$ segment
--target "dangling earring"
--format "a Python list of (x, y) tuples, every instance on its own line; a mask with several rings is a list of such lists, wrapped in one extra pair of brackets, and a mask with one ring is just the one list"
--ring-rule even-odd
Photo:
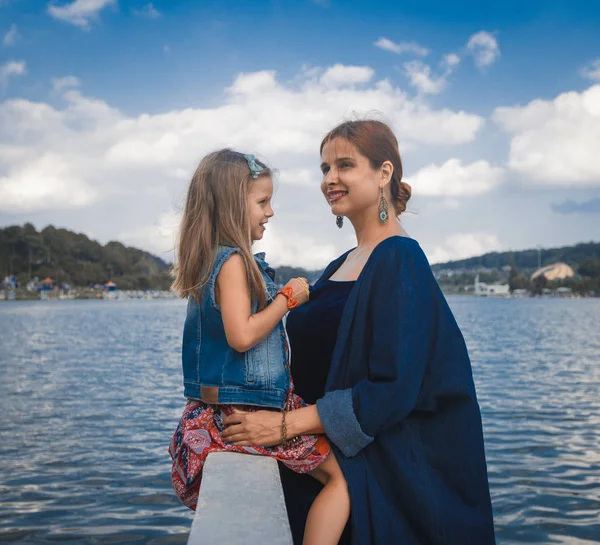
[(343, 226), (343, 217), (341, 216), (337, 216), (336, 219), (336, 224), (339, 229), (341, 229)]
[(388, 220), (389, 216), (388, 211), (388, 206), (384, 196), (383, 189), (384, 188), (380, 188), (381, 194), (379, 206), (379, 219), (380, 223), (385, 224)]

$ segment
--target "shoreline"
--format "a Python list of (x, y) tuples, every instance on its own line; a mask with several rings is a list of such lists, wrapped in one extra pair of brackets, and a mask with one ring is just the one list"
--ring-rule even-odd
[[(102, 293), (95, 296), (50, 296), (45, 298), (37, 297), (17, 297), (13, 298), (5, 297), (0, 297), (0, 304), (5, 303), (21, 303), (25, 302), (36, 303), (57, 303), (77, 301), (110, 301), (114, 302), (135, 301), (178, 300), (182, 298), (170, 292), (155, 294), (151, 292), (143, 295), (129, 296), (106, 296)], [(598, 296), (578, 295), (561, 296), (557, 295), (510, 296), (479, 296), (472, 293), (467, 293), (443, 292), (444, 297), (461, 297), (481, 299), (507, 300), (587, 300), (600, 299)]]
[(85, 289), (83, 291), (73, 290), (66, 293), (52, 290), (37, 292), (17, 289), (19, 290), (0, 290), (0, 303), (9, 302), (39, 301), (44, 302), (81, 301), (113, 301), (140, 300), (179, 299), (178, 295), (170, 291), (164, 290), (149, 290), (111, 291), (100, 291)]

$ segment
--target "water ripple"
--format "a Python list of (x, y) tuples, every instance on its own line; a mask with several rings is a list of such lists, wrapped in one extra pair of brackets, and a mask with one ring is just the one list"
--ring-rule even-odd
[(185, 544), (194, 514), (180, 505), (170, 486), (170, 463), (167, 446), (183, 406), (179, 358), (181, 328), (185, 313), (184, 303), (176, 301), (95, 302), (8, 304), (0, 306), (0, 327), (3, 333), (0, 361), (0, 409), (3, 415), (0, 425), (0, 542), (92, 544), (124, 543)]
[[(14, 303), (0, 305), (1, 352), (0, 361), (0, 542), (27, 544), (87, 544), (137, 543), (172, 545), (185, 543), (193, 516), (171, 492), (167, 446), (182, 409), (180, 360), (180, 333), (186, 310), (182, 301), (83, 302), (54, 303)], [(504, 545), (529, 543), (587, 545), (600, 541), (600, 300), (503, 300), (458, 297), (449, 299), (470, 349), (482, 412), (498, 543)]]

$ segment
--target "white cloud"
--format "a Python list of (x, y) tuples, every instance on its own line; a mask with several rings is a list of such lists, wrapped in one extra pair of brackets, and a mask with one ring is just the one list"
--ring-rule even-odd
[(119, 241), (124, 241), (129, 245), (138, 247), (142, 247), (167, 261), (172, 262), (175, 260), (174, 250), (176, 245), (176, 239), (181, 219), (181, 213), (175, 210), (170, 210), (159, 214), (155, 222), (150, 225), (127, 230), (120, 231), (116, 237)]
[(453, 67), (457, 66), (460, 62), (461, 60), (460, 56), (454, 53), (450, 53), (452, 54), (448, 54), (443, 57), (443, 64), (444, 64), (449, 67)]
[(298, 169), (289, 168), (281, 170), (278, 180), (283, 184), (290, 185), (319, 188), (321, 182), (321, 178), (319, 170), (315, 168), (313, 169)]
[(7, 61), (4, 65), (0, 66), (0, 85), (6, 85), (8, 81), (11, 77), (25, 75), (27, 71), (27, 66), (25, 61)]
[(392, 52), (396, 54), (411, 53), (421, 56), (425, 56), (429, 54), (429, 50), (415, 42), (396, 42), (384, 37), (380, 37), (373, 45), (381, 49)]
[(9, 31), (7, 31), (3, 38), (3, 45), (8, 47), (14, 45), (19, 37), (19, 34), (17, 26), (14, 22), (11, 26)]
[(490, 165), (487, 161), (482, 160), (463, 165), (459, 159), (452, 158), (440, 166), (432, 164), (420, 169), (415, 175), (404, 178), (406, 182), (412, 186), (414, 196), (456, 197), (473, 196), (489, 193), (501, 182), (504, 175), (504, 169)]
[(523, 175), (524, 179), (556, 185), (600, 186), (600, 154), (597, 149), (600, 138), (600, 85), (595, 85), (582, 92), (569, 92), (561, 94), (553, 100), (535, 100), (522, 107), (497, 108), (492, 118), (512, 136), (510, 147), (509, 166), (512, 170)]
[[(322, 243), (315, 237), (307, 236), (296, 233), (291, 236), (284, 233), (273, 219), (268, 225), (263, 239), (254, 245), (253, 252), (266, 252), (271, 266), (290, 265), (300, 265), (306, 269), (313, 270), (325, 267), (338, 254), (334, 243)], [(134, 246), (141, 246), (168, 261), (173, 261), (177, 234), (181, 218), (181, 212), (170, 210), (161, 214), (153, 224), (127, 231), (122, 231), (116, 235), (118, 239)]]
[(309, 270), (316, 270), (324, 267), (337, 256), (336, 244), (320, 242), (319, 238), (296, 233), (291, 237), (279, 232), (277, 225), (268, 224), (263, 240), (255, 244), (255, 252), (263, 251), (267, 253), (269, 264), (273, 266), (288, 265), (300, 265)]
[(591, 61), (583, 67), (580, 71), (581, 75), (586, 78), (595, 81), (600, 81), (600, 58)]
[[(239, 75), (224, 93), (221, 104), (208, 108), (191, 108), (130, 117), (101, 100), (84, 96), (77, 87), (79, 81), (72, 76), (54, 80), (54, 86), (64, 102), (61, 107), (22, 99), (0, 102), (0, 206), (4, 212), (35, 211), (40, 212), (77, 207), (84, 209), (77, 214), (114, 214), (115, 221), (96, 225), (91, 229), (107, 239), (129, 232), (128, 242), (157, 250), (167, 240), (152, 234), (161, 217), (184, 199), (186, 185), (202, 155), (223, 145), (262, 155), (281, 172), (280, 194), (283, 214), (288, 218), (293, 214), (305, 239), (279, 230), (280, 237), (298, 253), (302, 245), (316, 245), (315, 262), (333, 257), (335, 244), (321, 244), (322, 223), (314, 222), (315, 214), (322, 216), (325, 227), (337, 234), (334, 222), (319, 191), (318, 146), (324, 134), (336, 124), (356, 112), (358, 116), (374, 111), (383, 111), (401, 142), (414, 148), (431, 144), (452, 145), (472, 141), (483, 123), (483, 118), (466, 112), (432, 108), (421, 98), (411, 97), (387, 81), (367, 80), (367, 72), (349, 71), (350, 77), (342, 88), (321, 83), (322, 76), (344, 72), (317, 69), (291, 82), (281, 83), (273, 70)], [(296, 263), (300, 263), (288, 249), (281, 249), (281, 255)], [(359, 86), (348, 82), (362, 80), (366, 82)]]
[[(319, 81), (308, 83), (299, 90), (279, 83), (273, 70), (240, 75), (227, 90), (228, 98), (224, 105), (211, 109), (190, 109), (152, 116), (144, 115), (136, 119), (127, 119), (118, 125), (119, 134), (107, 152), (107, 159), (121, 166), (151, 164), (176, 166), (217, 145), (230, 145), (259, 152), (269, 157), (284, 154), (294, 156), (314, 153), (314, 148), (328, 128), (354, 112), (384, 111), (396, 129), (400, 140), (411, 142), (460, 143), (472, 140), (484, 121), (480, 117), (465, 113), (446, 110), (432, 111), (424, 102), (411, 100), (408, 96), (387, 82), (379, 82), (365, 89), (324, 87)], [(205, 143), (198, 151), (197, 142)]]
[(72, 167), (62, 156), (52, 153), (48, 153), (38, 158), (31, 158), (25, 163), (11, 170), (7, 176), (0, 176), (0, 210), (29, 212), (41, 209), (63, 209), (77, 207), (89, 204), (94, 197), (94, 191), (73, 175)]
[(420, 61), (411, 61), (404, 64), (404, 70), (406, 75), (410, 80), (411, 84), (421, 92), (427, 94), (439, 94), (445, 87), (447, 83), (447, 78), (446, 73), (432, 78), (431, 68), (430, 66)]
[(64, 89), (74, 87), (80, 87), (81, 83), (78, 77), (72, 76), (68, 76), (61, 78), (53, 78), (52, 81), (53, 89), (56, 91), (61, 91)]
[(321, 84), (328, 88), (333, 89), (351, 86), (357, 84), (368, 83), (373, 77), (375, 73), (373, 69), (367, 66), (348, 66), (337, 64), (325, 70), (320, 79)]
[(101, 10), (110, 5), (115, 5), (117, 0), (74, 0), (73, 2), (59, 6), (54, 4), (50, 4), (47, 9), (49, 15), (56, 19), (84, 28), (88, 28), (91, 20), (95, 19)]
[(4, 149), (21, 149), (33, 150), (39, 138), (44, 138), (52, 131), (58, 129), (63, 115), (48, 104), (31, 102), (23, 99), (16, 99), (0, 103), (0, 142), (4, 145)]
[(415, 60), (404, 63), (404, 73), (409, 79), (412, 85), (418, 89), (421, 93), (428, 94), (439, 94), (446, 86), (448, 82), (448, 78), (460, 63), (460, 58), (455, 52), (444, 56), (440, 62), (440, 66), (443, 70), (441, 74), (434, 75), (430, 66), (420, 61)]
[(445, 197), (440, 199), (432, 200), (427, 203), (425, 207), (428, 215), (432, 217), (436, 217), (440, 214), (447, 214), (448, 211), (454, 211), (459, 210), (464, 203), (465, 202), (458, 199), (460, 198), (449, 197)]
[(251, 73), (241, 73), (236, 77), (232, 86), (227, 89), (232, 95), (245, 95), (256, 94), (262, 92), (268, 92), (273, 90), (277, 87), (276, 76), (276, 72), (272, 70), (270, 71), (263, 71)]
[(497, 41), (493, 34), (485, 31), (480, 31), (470, 37), (466, 46), (467, 50), (474, 56), (475, 63), (477, 67), (482, 68), (489, 66), (495, 62), (500, 55), (500, 49)]
[(435, 245), (432, 249), (425, 248), (425, 252), (428, 258), (431, 263), (444, 263), (450, 261), (464, 259), (491, 252), (504, 250), (497, 235), (485, 232), (478, 232), (476, 233), (460, 233), (452, 235), (446, 238), (443, 244), (439, 245)]
[(163, 15), (154, 7), (152, 2), (150, 2), (142, 7), (142, 8), (138, 10), (134, 8), (133, 13), (140, 16), (145, 17), (152, 19), (156, 19), (161, 17)]

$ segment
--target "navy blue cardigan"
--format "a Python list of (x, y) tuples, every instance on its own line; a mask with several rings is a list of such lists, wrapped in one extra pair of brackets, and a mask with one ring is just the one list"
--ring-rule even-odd
[[(348, 299), (341, 321), (324, 397), (317, 401), (318, 412), (348, 483), (351, 499), (352, 543), (360, 545), (490, 545), (495, 543), (480, 413), (474, 386), (470, 361), (462, 334), (417, 242), (409, 238), (396, 236), (384, 240), (373, 250)], [(330, 277), (347, 258), (345, 254), (327, 266), (320, 281)]]

